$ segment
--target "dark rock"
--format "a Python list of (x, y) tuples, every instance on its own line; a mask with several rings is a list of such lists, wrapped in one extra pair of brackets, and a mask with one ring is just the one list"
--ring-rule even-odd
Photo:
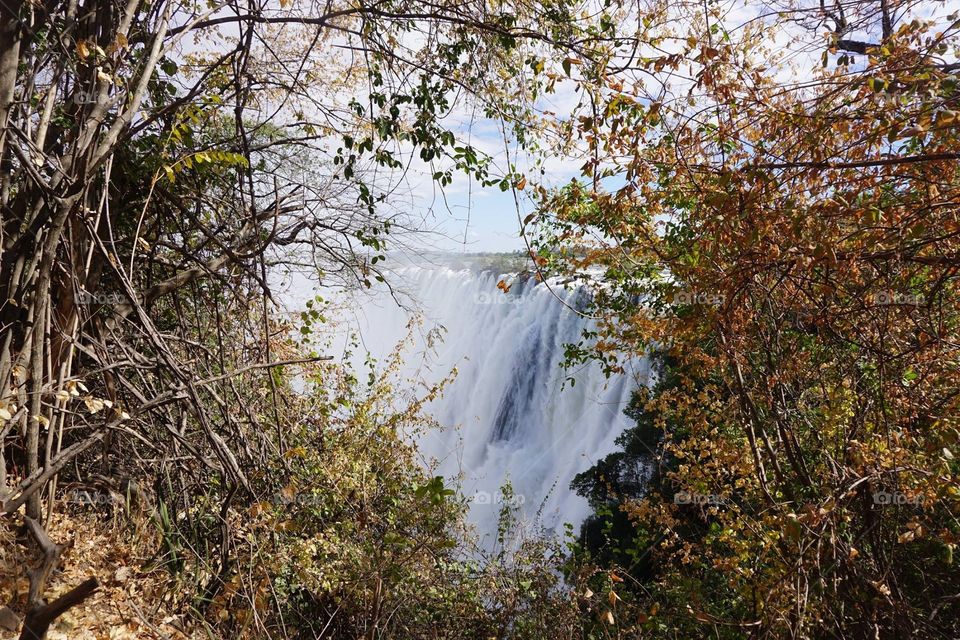
[(18, 630), (20, 626), (20, 618), (9, 608), (5, 606), (0, 608), (0, 629), (12, 632), (14, 632)]

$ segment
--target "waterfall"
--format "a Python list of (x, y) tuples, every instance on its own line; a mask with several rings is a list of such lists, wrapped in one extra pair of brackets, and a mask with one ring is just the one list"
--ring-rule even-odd
[[(451, 427), (422, 436), (418, 444), (422, 455), (437, 462), (437, 473), (451, 479), (462, 475), (462, 491), (471, 498), (470, 518), (487, 546), (494, 540), (501, 504), (499, 488), (509, 480), (521, 520), (529, 526), (559, 533), (566, 521), (577, 527), (590, 512), (587, 503), (568, 488), (572, 478), (615, 448), (615, 439), (629, 424), (622, 412), (637, 384), (647, 384), (651, 372), (646, 360), (635, 363), (630, 374), (606, 378), (598, 363), (563, 369), (564, 345), (578, 342), (589, 321), (560, 302), (575, 308), (582, 291), (576, 286), (553, 283), (553, 293), (542, 283), (514, 278), (508, 293), (499, 290), (496, 283), (506, 276), (440, 267), (402, 269), (390, 284), (406, 292), (424, 319), (405, 374), (432, 384), (456, 368), (459, 374), (443, 395), (428, 406), (428, 411), (443, 425)], [(383, 360), (405, 334), (413, 311), (399, 307), (393, 297), (384, 289), (362, 300), (349, 324), (362, 338), (362, 351)], [(443, 329), (441, 342), (426, 338), (434, 329)]]

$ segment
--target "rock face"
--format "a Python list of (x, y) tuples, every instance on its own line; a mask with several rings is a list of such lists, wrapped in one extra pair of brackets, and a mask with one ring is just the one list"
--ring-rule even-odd
[(14, 632), (18, 630), (20, 625), (20, 618), (9, 608), (5, 606), (0, 608), (0, 629), (7, 631)]

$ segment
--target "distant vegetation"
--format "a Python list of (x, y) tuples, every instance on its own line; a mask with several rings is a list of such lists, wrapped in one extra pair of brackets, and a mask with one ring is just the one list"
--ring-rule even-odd
[(428, 260), (437, 262), (453, 269), (463, 269), (475, 272), (489, 272), (496, 274), (518, 273), (530, 267), (531, 260), (526, 252), (518, 251), (516, 252), (487, 252), (465, 253), (443, 253), (431, 254), (427, 255)]

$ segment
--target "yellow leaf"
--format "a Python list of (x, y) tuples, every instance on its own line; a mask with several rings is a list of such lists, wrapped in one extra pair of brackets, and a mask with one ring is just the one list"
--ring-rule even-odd
[(118, 52), (122, 51), (127, 48), (128, 44), (127, 38), (122, 34), (118, 33), (115, 38), (115, 39), (107, 48), (106, 53), (111, 55)]
[(604, 620), (607, 624), (611, 625), (615, 624), (614, 616), (613, 615), (611, 611), (608, 610), (604, 612), (603, 618)]
[(291, 484), (286, 486), (280, 491), (282, 499), (287, 503), (293, 502), (296, 497), (297, 493), (297, 488)]
[(77, 41), (76, 46), (77, 53), (79, 58), (84, 61), (88, 58), (90, 54), (90, 50), (85, 40)]

